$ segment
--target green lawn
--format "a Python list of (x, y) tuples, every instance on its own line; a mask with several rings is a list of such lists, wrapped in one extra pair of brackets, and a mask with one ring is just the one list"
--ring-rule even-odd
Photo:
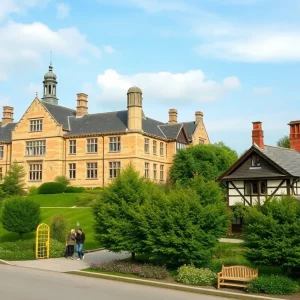
[(69, 207), (76, 206), (76, 202), (78, 201), (78, 198), (83, 198), (81, 197), (89, 196), (89, 194), (77, 193), (71, 194), (73, 193), (61, 193), (63, 194), (43, 195), (37, 195), (27, 197), (30, 198), (39, 203), (41, 207)]
[[(60, 214), (65, 215), (69, 222), (69, 229), (76, 228), (77, 221), (80, 221), (80, 226), (83, 230), (86, 235), (86, 239), (85, 248), (86, 250), (98, 248), (101, 246), (95, 241), (93, 230), (93, 223), (94, 219), (92, 213), (91, 208), (65, 208), (61, 209), (53, 208), (42, 208), (41, 210), (42, 218), (42, 222), (49, 224), (51, 217)], [(3, 242), (15, 241), (19, 239), (18, 234), (9, 232), (4, 229), (0, 222), (0, 243)], [(24, 235), (23, 239), (29, 239), (34, 238), (35, 234), (31, 233)]]

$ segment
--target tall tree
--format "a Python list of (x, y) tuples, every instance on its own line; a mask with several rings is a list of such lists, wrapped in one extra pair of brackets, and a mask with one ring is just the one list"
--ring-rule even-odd
[(283, 137), (277, 141), (277, 146), (286, 148), (290, 148), (290, 140), (289, 136), (285, 136)]
[(26, 175), (26, 173), (24, 167), (16, 162), (13, 162), (6, 175), (4, 178), (3, 185), (3, 189), (4, 193), (8, 196), (19, 195), (24, 195), (24, 185), (25, 187), (24, 179)]
[(174, 158), (173, 165), (170, 171), (170, 177), (173, 182), (179, 181), (183, 183), (186, 183), (197, 174), (201, 175), (204, 179), (206, 181), (214, 180), (218, 177), (232, 165), (238, 158), (237, 152), (233, 150), (224, 144), (225, 143), (220, 142), (220, 143), (205, 145), (198, 145), (194, 146), (178, 151)]

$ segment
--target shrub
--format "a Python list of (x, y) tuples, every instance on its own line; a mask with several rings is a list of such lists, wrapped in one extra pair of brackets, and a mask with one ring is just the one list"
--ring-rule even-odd
[(53, 239), (61, 242), (65, 242), (67, 233), (68, 223), (66, 217), (63, 215), (55, 215), (57, 216), (53, 216), (50, 221), (50, 234)]
[(50, 239), (50, 258), (59, 258), (64, 256), (65, 250), (65, 243), (60, 242), (54, 239)]
[(2, 223), (4, 228), (8, 231), (14, 232), (18, 233), (21, 239), (23, 234), (35, 231), (37, 227), (41, 220), (40, 210), (40, 206), (34, 201), (30, 199), (21, 197), (17, 197), (6, 200), (4, 203), (2, 213)]
[(39, 188), (38, 193), (41, 194), (58, 194), (63, 192), (65, 188), (66, 187), (62, 184), (57, 182), (45, 182), (47, 183), (43, 183)]
[(86, 191), (87, 190), (83, 187), (67, 186), (64, 191), (64, 193), (82, 193)]
[(156, 266), (148, 264), (141, 264), (127, 261), (117, 260), (116, 261), (101, 263), (103, 264), (92, 264), (91, 269), (100, 271), (105, 272), (115, 273), (130, 274), (145, 278), (164, 279), (168, 277), (168, 272), (165, 266)]
[(39, 191), (38, 187), (32, 186), (31, 186), (28, 191), (28, 195), (31, 196), (37, 195)]
[(259, 277), (254, 279), (253, 279), (247, 287), (247, 291), (253, 293), (264, 293), (268, 294), (285, 295), (293, 294), (299, 291), (299, 285), (294, 281), (285, 276), (273, 275), (267, 276), (269, 275), (263, 275)]
[(76, 197), (76, 206), (83, 207), (93, 206), (92, 205), (92, 204), (98, 197), (97, 195), (89, 194), (85, 194)]
[(31, 260), (35, 259), (34, 245), (35, 241), (34, 239), (31, 239), (27, 240), (20, 240), (12, 242), (6, 242), (0, 243), (0, 258), (4, 260)]
[(58, 176), (55, 178), (55, 182), (59, 183), (65, 186), (65, 187), (69, 185), (70, 183), (69, 179), (65, 176)]
[(192, 265), (184, 265), (178, 269), (178, 273), (176, 277), (175, 276), (176, 281), (186, 284), (204, 286), (210, 286), (215, 284), (217, 276), (216, 273), (215, 273), (210, 270), (206, 268), (196, 268)]
[(11, 165), (11, 166), (6, 175), (4, 178), (3, 185), (3, 190), (7, 196), (22, 195), (24, 195), (24, 180), (26, 173), (24, 167), (15, 162)]

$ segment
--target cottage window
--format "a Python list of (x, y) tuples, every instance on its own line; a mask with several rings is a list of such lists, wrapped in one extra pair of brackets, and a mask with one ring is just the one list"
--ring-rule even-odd
[(3, 169), (1, 166), (0, 171), (0, 181), (4, 180), (3, 179)]
[(96, 163), (87, 163), (87, 179), (97, 179), (98, 175), (98, 164)]
[(43, 120), (41, 119), (36, 119), (34, 120), (30, 120), (30, 132), (39, 132), (43, 130)]
[(69, 143), (69, 154), (76, 154), (76, 140), (70, 140)]
[(109, 177), (111, 178), (115, 178), (119, 175), (121, 167), (121, 163), (120, 161), (116, 161), (114, 162), (109, 162)]
[(4, 155), (4, 146), (0, 146), (0, 159), (3, 159)]
[(180, 150), (181, 149), (185, 149), (186, 148), (186, 144), (181, 143), (177, 142), (176, 143), (176, 151)]
[(29, 156), (41, 156), (45, 155), (46, 151), (46, 141), (44, 140), (35, 140), (37, 141), (32, 141), (26, 142), (26, 155)]
[(110, 137), (109, 140), (109, 151), (112, 152), (120, 152), (121, 148), (121, 138), (119, 137)]
[(160, 155), (163, 156), (164, 154), (164, 146), (163, 142), (160, 142)]
[(204, 144), (205, 140), (203, 138), (199, 138), (199, 144)]
[(267, 182), (265, 181), (245, 181), (245, 190), (244, 194), (247, 196), (254, 195), (266, 195), (267, 193)]
[(146, 138), (144, 140), (144, 151), (145, 153), (149, 153), (149, 140), (150, 139)]
[(42, 179), (42, 164), (30, 164), (29, 167), (29, 180), (32, 181), (41, 181)]
[(251, 166), (254, 167), (260, 167), (260, 156), (256, 155), (253, 155), (251, 161)]
[(164, 179), (164, 165), (160, 165), (160, 181), (163, 181)]
[(76, 179), (76, 163), (70, 163), (69, 166), (69, 178), (72, 179)]
[(153, 155), (157, 155), (157, 141), (153, 141)]
[(98, 139), (96, 138), (90, 138), (92, 139), (87, 139), (87, 153), (97, 153), (98, 151)]
[(150, 164), (149, 163), (145, 163), (145, 171), (144, 176), (145, 178), (149, 178), (149, 166)]

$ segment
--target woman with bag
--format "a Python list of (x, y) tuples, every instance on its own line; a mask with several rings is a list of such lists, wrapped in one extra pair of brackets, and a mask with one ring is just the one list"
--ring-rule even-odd
[(66, 242), (66, 249), (67, 247), (66, 251), (67, 253), (66, 257), (69, 258), (73, 259), (74, 249), (76, 238), (76, 234), (74, 229), (73, 228), (69, 234), (68, 234)]

